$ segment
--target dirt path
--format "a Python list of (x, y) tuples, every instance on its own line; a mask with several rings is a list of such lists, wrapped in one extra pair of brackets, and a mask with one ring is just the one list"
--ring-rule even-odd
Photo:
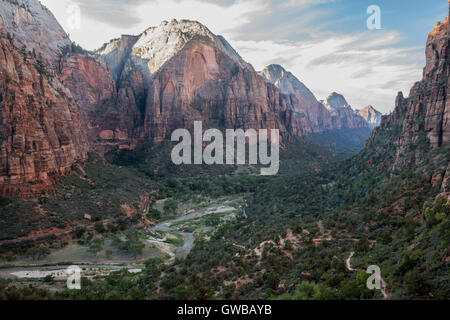
[[(384, 280), (381, 276), (380, 283), (381, 281), (381, 286), (380, 290), (384, 298), (384, 299), (388, 299), (391, 295), (388, 291), (387, 293), (387, 285), (385, 279)], [(349, 271), (357, 271), (351, 265), (351, 259), (355, 253), (355, 252), (352, 251), (349, 256), (346, 260), (346, 266)]]
[(351, 252), (349, 256), (346, 261), (346, 265), (348, 270), (351, 271), (356, 271), (354, 270), (356, 269), (352, 268), (351, 263), (351, 259), (353, 256), (355, 252)]

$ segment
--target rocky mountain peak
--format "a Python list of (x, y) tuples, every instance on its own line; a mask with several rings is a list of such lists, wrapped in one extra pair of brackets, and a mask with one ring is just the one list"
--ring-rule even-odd
[(272, 64), (267, 66), (264, 70), (260, 71), (260, 75), (264, 77), (266, 81), (273, 83), (277, 82), (278, 81), (285, 76), (287, 72), (286, 71), (281, 65), (276, 64)]
[(370, 126), (374, 127), (379, 126), (379, 125), (381, 121), (382, 113), (378, 111), (371, 105), (370, 105), (360, 110), (356, 110), (355, 112), (365, 119), (369, 124)]
[(72, 44), (68, 36), (50, 11), (37, 0), (1, 0), (0, 11), (0, 30), (10, 35), (13, 39), (14, 45), (19, 48), (23, 48), (29, 52), (35, 52), (37, 56), (40, 60), (54, 66), (64, 49)]
[(189, 42), (197, 37), (202, 37), (210, 39), (214, 43), (217, 48), (226, 54), (241, 67), (253, 70), (252, 66), (243, 60), (233, 48), (228, 43), (223, 37), (214, 35), (208, 28), (199, 22), (188, 20), (179, 20), (173, 19), (171, 22), (163, 21), (156, 27), (151, 27), (144, 31), (138, 38), (132, 49), (132, 55), (148, 61), (148, 69), (151, 74), (156, 73), (169, 59), (173, 57)]
[(286, 71), (283, 67), (277, 64), (271, 64), (265, 68), (259, 73), (266, 81), (271, 83), (278, 87), (281, 94), (292, 94), (299, 93), (303, 96), (309, 100), (314, 100), (314, 104), (318, 102), (312, 92), (297, 78), (290, 72)]
[(334, 92), (332, 92), (323, 102), (324, 106), (329, 110), (335, 110), (340, 108), (349, 107), (349, 105), (346, 100), (344, 96), (338, 93)]

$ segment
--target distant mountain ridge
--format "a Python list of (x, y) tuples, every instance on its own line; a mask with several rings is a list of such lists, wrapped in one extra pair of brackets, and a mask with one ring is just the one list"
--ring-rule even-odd
[(353, 112), (343, 96), (336, 93), (331, 94), (326, 101), (319, 102), (311, 91), (299, 80), (291, 73), (287, 71), (280, 65), (273, 64), (268, 66), (259, 73), (267, 81), (277, 86), (282, 96), (291, 110), (292, 110), (298, 115), (296, 118), (299, 127), (302, 128), (304, 134), (318, 133), (331, 130), (369, 128), (369, 124), (361, 117)]

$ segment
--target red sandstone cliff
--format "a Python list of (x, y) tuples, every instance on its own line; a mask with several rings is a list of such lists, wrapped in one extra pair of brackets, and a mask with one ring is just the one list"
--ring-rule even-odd
[(0, 194), (6, 194), (18, 191), (24, 194), (39, 190), (53, 182), (52, 177), (68, 173), (75, 162), (85, 160), (88, 149), (87, 139), (80, 120), (80, 111), (77, 105), (71, 97), (69, 92), (54, 76), (51, 69), (46, 69), (44, 65), (32, 55), (18, 51), (6, 37), (4, 33), (0, 37), (0, 177)]
[(195, 120), (202, 120), (206, 126), (216, 126), (230, 128), (278, 128), (285, 139), (300, 133), (293, 113), (281, 99), (278, 90), (274, 85), (267, 83), (231, 47), (223, 38), (212, 34), (206, 27), (197, 22), (184, 20), (180, 21), (173, 20), (147, 30), (136, 39), (125, 36), (108, 43), (99, 52), (110, 65), (111, 69), (117, 72), (117, 83), (119, 99), (130, 102), (138, 110), (143, 121), (143, 135), (147, 141), (159, 142), (170, 137), (172, 131), (178, 128), (190, 128)]
[[(438, 23), (428, 38), (426, 48), (426, 66), (423, 73), (423, 79), (413, 86), (406, 99), (400, 91), (397, 97), (394, 110), (390, 115), (382, 117), (381, 126), (374, 130), (367, 144), (368, 149), (374, 148), (381, 137), (385, 136), (387, 131), (397, 127), (402, 131), (396, 136), (394, 141), (386, 141), (386, 144), (394, 144), (397, 151), (389, 165), (391, 170), (404, 165), (417, 165), (422, 163), (424, 152), (429, 152), (427, 148), (434, 149), (450, 142), (450, 102), (449, 97), (450, 91), (449, 74), (450, 76), (449, 43), (450, 28), (448, 18), (442, 23)], [(434, 185), (439, 185), (443, 191), (450, 192), (450, 164), (440, 163), (437, 167), (436, 171), (431, 173), (430, 179)]]
[(295, 120), (298, 127), (304, 135), (317, 132), (320, 132), (332, 129), (332, 121), (331, 116), (326, 108), (320, 103), (317, 100), (311, 91), (291, 73), (287, 71), (279, 65), (271, 64), (259, 73), (266, 81), (275, 85), (279, 90), (281, 95), (280, 99), (294, 112)]
[(82, 122), (80, 109), (72, 97), (71, 93), (58, 79), (58, 66), (61, 55), (70, 48), (71, 42), (50, 12), (36, 0), (18, 0), (16, 1), (2, 1), (0, 8), (0, 188), (0, 194), (20, 193), (25, 196), (53, 183), (58, 176), (68, 173), (73, 165), (86, 159), (89, 147), (86, 133)]

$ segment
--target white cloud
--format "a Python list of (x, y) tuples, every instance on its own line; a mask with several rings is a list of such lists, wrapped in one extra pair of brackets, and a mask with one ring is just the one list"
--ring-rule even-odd
[(258, 71), (270, 63), (281, 64), (295, 75), (313, 91), (318, 99), (322, 99), (332, 92), (336, 91), (343, 94), (354, 108), (361, 108), (367, 105), (371, 104), (385, 113), (392, 111), (397, 92), (401, 90), (407, 95), (412, 84), (421, 78), (422, 67), (418, 61), (422, 61), (422, 48), (399, 48), (382, 46), (391, 43), (399, 35), (395, 32), (379, 33), (380, 39), (366, 34), (350, 35), (329, 37), (325, 39), (299, 42), (251, 41), (232, 41), (232, 43), (245, 59), (251, 62)]
[(313, 5), (326, 3), (333, 2), (336, 0), (289, 0), (281, 4), (284, 6), (289, 7), (307, 7)]

